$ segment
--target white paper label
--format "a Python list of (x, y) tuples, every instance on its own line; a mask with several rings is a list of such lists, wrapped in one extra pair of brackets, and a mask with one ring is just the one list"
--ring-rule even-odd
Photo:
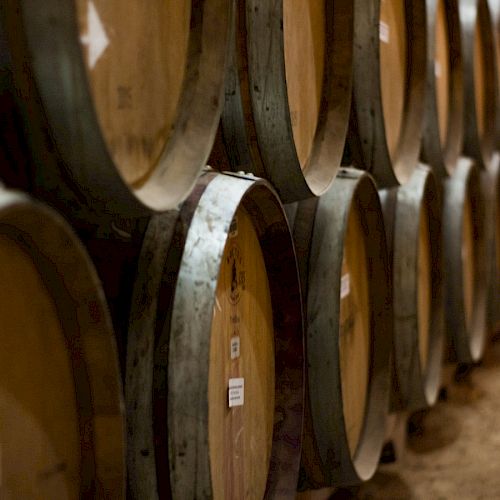
[(110, 42), (93, 1), (89, 1), (88, 5), (87, 20), (87, 33), (81, 36), (81, 43), (87, 46), (88, 54), (88, 64), (91, 70), (93, 69), (107, 48)]
[(379, 26), (379, 37), (381, 42), (388, 44), (390, 39), (390, 30), (388, 24), (383, 21), (380, 21)]
[(435, 61), (434, 68), (435, 72), (435, 76), (436, 78), (440, 78), (442, 74), (442, 70), (441, 65), (438, 61)]
[(231, 347), (230, 345), (231, 353), (231, 358), (232, 360), (236, 359), (240, 357), (240, 338), (239, 336), (235, 336), (231, 338)]
[(232, 379), (229, 379), (228, 402), (230, 408), (234, 407), (243, 406), (244, 404), (244, 378), (236, 378)]
[(350, 291), (350, 274), (346, 274), (342, 276), (341, 281), (341, 299), (343, 299), (349, 295)]
[(237, 216), (235, 216), (232, 221), (230, 225), (229, 232), (229, 237), (232, 238), (237, 236), (238, 234), (238, 220)]

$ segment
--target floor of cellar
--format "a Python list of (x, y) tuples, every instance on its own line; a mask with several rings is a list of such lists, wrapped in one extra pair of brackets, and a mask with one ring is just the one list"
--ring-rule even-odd
[(500, 499), (500, 340), (496, 340), (489, 348), (482, 364), (449, 386), (446, 399), (441, 401), (422, 417), (421, 425), (416, 425), (409, 436), (405, 453), (394, 463), (381, 466), (375, 477), (357, 491), (338, 491), (332, 499), (391, 500), (401, 499), (432, 500), (480, 499), (485, 500)]

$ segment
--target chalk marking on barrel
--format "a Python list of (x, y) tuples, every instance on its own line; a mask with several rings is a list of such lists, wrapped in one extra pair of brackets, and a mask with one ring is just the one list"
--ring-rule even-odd
[(350, 293), (350, 274), (346, 274), (342, 276), (341, 281), (341, 299), (343, 299), (347, 297)]
[(240, 336), (233, 336), (231, 339), (230, 348), (231, 358), (232, 360), (237, 359), (241, 356), (240, 348), (241, 345)]
[(388, 24), (383, 21), (380, 21), (379, 26), (379, 36), (380, 40), (384, 43), (389, 44), (390, 40), (390, 29)]
[(229, 233), (229, 237), (232, 238), (236, 237), (238, 234), (238, 219), (237, 215), (235, 215), (230, 225)]
[(436, 60), (434, 64), (434, 69), (435, 77), (437, 78), (441, 78), (442, 74), (442, 68), (440, 62)]
[(83, 35), (80, 38), (81, 43), (87, 46), (88, 54), (88, 64), (91, 70), (93, 69), (109, 45), (110, 41), (107, 35), (96, 8), (93, 2), (91, 0), (88, 2), (87, 21), (87, 32)]

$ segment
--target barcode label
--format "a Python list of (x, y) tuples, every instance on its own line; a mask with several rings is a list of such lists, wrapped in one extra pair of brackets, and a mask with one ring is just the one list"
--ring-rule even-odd
[(233, 379), (229, 379), (228, 402), (230, 408), (236, 407), (244, 405), (244, 378), (235, 378)]

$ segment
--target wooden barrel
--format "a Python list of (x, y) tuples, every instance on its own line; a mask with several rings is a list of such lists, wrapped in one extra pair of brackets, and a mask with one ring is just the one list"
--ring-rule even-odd
[(460, 4), (460, 18), (462, 30), (462, 46), (464, 67), (465, 107), (464, 154), (476, 160), (481, 168), (487, 168), (491, 162), (495, 141), (496, 113), (496, 98), (495, 49), (491, 18), (487, 0), (462, 0)]
[(421, 158), (423, 162), (431, 166), (435, 174), (440, 177), (446, 177), (452, 173), (462, 149), (463, 143), (464, 113), (464, 97), (460, 26), (458, 0), (427, 0), (427, 90)]
[(0, 273), (2, 284), (0, 295), (0, 317), (2, 336), (0, 360), (0, 434), (2, 461), (0, 498), (106, 498), (125, 499), (125, 429), (122, 391), (115, 343), (108, 312), (97, 276), (82, 246), (62, 219), (50, 210), (19, 194), (1, 189), (0, 194)]
[(222, 107), (224, 72), (233, 1), (229, 0), (213, 0), (168, 2), (52, 0), (36, 5), (26, 0), (9, 0), (3, 4), (3, 18), (15, 81), (15, 91), (21, 98), (28, 136), (35, 165), (34, 180), (44, 192), (59, 191), (63, 182), (69, 186), (73, 200), (90, 204), (93, 211), (144, 215), (152, 211), (173, 208), (187, 196), (209, 155)]
[(393, 186), (408, 181), (419, 156), (425, 97), (426, 39), (425, 2), (418, 0), (355, 0), (354, 55), (353, 96), (347, 154), (345, 160), (371, 172), (381, 188)]
[(319, 199), (310, 199), (299, 203), (295, 217), (293, 230), (306, 306), (306, 341), (307, 363), (306, 409), (300, 490), (359, 483), (370, 478), (375, 471), (383, 443), (389, 388), (389, 362), (392, 339), (391, 290), (383, 220), (377, 192), (371, 179), (366, 173), (352, 169), (342, 169), (331, 189)]
[(500, 296), (500, 153), (496, 152), (492, 161), (490, 169), (481, 173), (481, 179), (486, 208), (485, 227), (487, 251), (488, 273), (487, 271), (488, 282), (487, 315), (487, 330), (490, 335), (495, 334), (500, 330), (500, 311), (498, 307), (498, 303)]
[(292, 497), (295, 493), (299, 470), (303, 411), (304, 359), (300, 288), (292, 240), (280, 202), (264, 181), (249, 177), (206, 173), (180, 210), (152, 218), (147, 230), (139, 262), (130, 318), (126, 381), (128, 424), (128, 476), (131, 498), (271, 498)]
[(496, 117), (496, 132), (495, 149), (500, 151), (500, 3), (496, 0), (489, 0), (489, 5), (493, 27), (493, 33), (495, 49), (496, 83), (497, 106)]
[(444, 243), (445, 299), (446, 327), (450, 342), (451, 358), (461, 363), (470, 363), (478, 361), (483, 354), (486, 332), (485, 324), (487, 284), (486, 279), (486, 260), (484, 214), (484, 202), (481, 189), (480, 175), (477, 165), (468, 159), (463, 158), (458, 161), (457, 168), (453, 176), (444, 182), (443, 239)]
[(353, 7), (351, 0), (299, 0), (271, 2), (264, 0), (247, 0), (239, 2), (233, 44), (233, 51), (226, 82), (226, 96), (222, 120), (222, 136), (232, 169), (236, 171), (250, 171), (271, 181), (282, 199), (288, 203), (326, 192), (340, 165), (348, 125), (351, 94)]
[(390, 410), (397, 411), (401, 410), (412, 411), (424, 408), (435, 403), (439, 391), (444, 342), (444, 296), (442, 278), (443, 269), (441, 235), (442, 209), (439, 190), (434, 176), (430, 170), (423, 165), (416, 169), (410, 180), (405, 186), (380, 192), (388, 237), (392, 265), (394, 318), (394, 389)]

